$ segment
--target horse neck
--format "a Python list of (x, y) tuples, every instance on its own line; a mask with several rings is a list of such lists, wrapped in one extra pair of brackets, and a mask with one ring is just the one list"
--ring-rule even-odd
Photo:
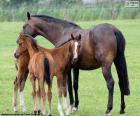
[(71, 59), (72, 54), (71, 49), (70, 50), (71, 44), (70, 43), (66, 43), (66, 44), (59, 48), (56, 48), (51, 51), (53, 57), (55, 61), (59, 60), (61, 58), (57, 58), (60, 56), (62, 59), (60, 60), (63, 60), (63, 63), (68, 64)]
[(32, 56), (38, 51), (36, 50), (32, 47), (32, 46), (30, 42), (27, 42), (27, 49), (29, 53), (30, 58), (34, 57)]
[(43, 22), (39, 24), (39, 33), (38, 31), (39, 35), (40, 35), (46, 38), (56, 47), (60, 45), (66, 41), (70, 39), (71, 32), (72, 33), (76, 33), (77, 31), (77, 30), (81, 29), (80, 27), (66, 26), (62, 26), (61, 24), (53, 22), (49, 23), (43, 21)]

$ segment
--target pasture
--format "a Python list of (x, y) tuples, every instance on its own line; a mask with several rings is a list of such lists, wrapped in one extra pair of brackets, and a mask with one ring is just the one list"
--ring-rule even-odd
[[(113, 24), (118, 28), (121, 30), (125, 37), (126, 41), (126, 48), (125, 52), (127, 63), (131, 94), (127, 97), (125, 97), (126, 105), (126, 114), (122, 116), (139, 116), (140, 114), (140, 79), (139, 80), (140, 74), (139, 70), (140, 68), (140, 32), (140, 20), (119, 20), (111, 21), (109, 20), (107, 21), (76, 22), (82, 27), (85, 28), (89, 28), (95, 26), (95, 25), (100, 23), (107, 22)], [(0, 114), (5, 113), (14, 113), (12, 107), (13, 84), (14, 78), (15, 80), (16, 71), (15, 67), (14, 62), (13, 52), (16, 46), (16, 40), (24, 22), (2, 22), (4, 23), (0, 23)], [(73, 113), (72, 116), (103, 116), (105, 112), (106, 108), (108, 93), (105, 80), (104, 79), (102, 75), (101, 69), (97, 69), (99, 70), (85, 71), (80, 71), (79, 84), (79, 101), (80, 99), (79, 109), (78, 113)], [(118, 83), (118, 78), (113, 64), (112, 69), (113, 77), (115, 81), (114, 96), (114, 107), (112, 112), (112, 116), (117, 116), (119, 115), (120, 105), (120, 93)], [(26, 112), (24, 113), (29, 113), (33, 112), (33, 103), (31, 93), (31, 85), (29, 79), (28, 79), (26, 83), (25, 89), (24, 93), (25, 97)], [(56, 82), (56, 78), (54, 78), (53, 82), (53, 86), (52, 93), (53, 91), (52, 103), (52, 113), (54, 116), (58, 116), (57, 105), (57, 95)], [(54, 46), (53, 45), (41, 37), (37, 37), (38, 39), (37, 40), (39, 44), (43, 46), (48, 48), (52, 48)], [(22, 113), (20, 108), (18, 104), (18, 108), (19, 112), (17, 113)], [(47, 85), (46, 88), (47, 90)]]

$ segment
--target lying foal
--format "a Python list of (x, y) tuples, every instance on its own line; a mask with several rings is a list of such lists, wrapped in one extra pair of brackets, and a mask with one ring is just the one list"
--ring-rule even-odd
[[(32, 83), (33, 89), (34, 107), (34, 111), (36, 111), (36, 100), (35, 102), (36, 97), (36, 93), (37, 93), (35, 89), (35, 80), (38, 79), (39, 83), (39, 88), (38, 97), (39, 95), (40, 96), (40, 90), (41, 92), (41, 93), (43, 101), (42, 114), (45, 115), (45, 98), (46, 98), (45, 94), (44, 81), (44, 77), (47, 77), (48, 87), (48, 93), (49, 109), (49, 113), (47, 114), (51, 115), (51, 81), (53, 77), (53, 76), (57, 76), (58, 96), (58, 110), (61, 116), (65, 115), (64, 114), (62, 108), (62, 93), (64, 96), (64, 108), (67, 116), (68, 114), (69, 116), (69, 111), (67, 105), (67, 99), (66, 101), (67, 91), (66, 74), (71, 65), (71, 63), (77, 59), (79, 55), (80, 43), (81, 35), (80, 35), (75, 38), (73, 36), (71, 37), (72, 39), (61, 47), (60, 48), (52, 49), (46, 49), (38, 46), (32, 37), (28, 35), (21, 35), (17, 42), (19, 45), (19, 46), (16, 50), (15, 56), (18, 57), (23, 53), (23, 52), (28, 51), (30, 57), (30, 61), (29, 66), (28, 66), (31, 77), (31, 79), (30, 77)], [(39, 102), (40, 101), (40, 97), (39, 98)]]

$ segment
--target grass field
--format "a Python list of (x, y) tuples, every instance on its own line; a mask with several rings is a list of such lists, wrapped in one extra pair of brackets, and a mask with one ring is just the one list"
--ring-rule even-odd
[[(122, 116), (140, 116), (140, 70), (139, 72), (140, 66), (140, 20), (120, 20), (118, 21), (102, 21), (82, 22), (78, 22), (79, 25), (84, 28), (88, 28), (92, 27), (97, 24), (105, 22), (112, 23), (122, 31), (126, 39), (126, 55), (129, 77), (130, 83), (131, 95), (127, 97), (126, 98), (126, 114)], [(4, 23), (0, 23), (0, 113), (14, 113), (12, 109), (12, 100), (13, 86), (13, 82), (15, 78), (16, 72), (14, 64), (13, 52), (15, 47), (16, 47), (16, 42), (15, 42), (22, 27), (23, 23), (24, 22), (2, 22)], [(72, 116), (103, 116), (106, 109), (107, 99), (108, 93), (105, 81), (102, 75), (101, 70), (102, 69), (97, 69), (99, 70), (87, 71), (80, 71), (79, 92), (80, 103), (79, 106), (79, 112), (77, 113), (72, 114)], [(112, 112), (112, 116), (117, 116), (119, 115), (120, 105), (120, 94), (118, 84), (118, 78), (116, 74), (116, 71), (113, 64), (112, 69), (112, 71), (115, 82), (114, 101), (114, 107)], [(31, 113), (33, 108), (33, 105), (31, 93), (31, 86), (28, 78), (26, 85), (24, 93), (25, 93), (25, 97), (26, 113)], [(54, 116), (58, 116), (57, 107), (57, 98), (56, 79), (54, 79), (53, 86), (53, 90), (52, 108), (53, 114)], [(44, 46), (45, 47), (52, 48), (53, 46), (43, 38), (39, 37), (38, 38), (38, 43)], [(19, 113), (22, 113), (20, 108), (18, 105)]]

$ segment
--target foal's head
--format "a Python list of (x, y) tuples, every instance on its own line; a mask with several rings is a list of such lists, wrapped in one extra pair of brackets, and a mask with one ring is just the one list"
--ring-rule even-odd
[(75, 64), (76, 63), (78, 59), (80, 54), (80, 49), (81, 43), (80, 39), (81, 41), (81, 34), (75, 36), (75, 38), (71, 33), (71, 39), (73, 40), (72, 43), (72, 49), (73, 53), (72, 64)]
[(28, 50), (29, 45), (31, 45), (31, 46), (34, 50), (38, 50), (38, 47), (36, 42), (35, 39), (33, 39), (30, 35), (24, 34), (20, 34), (20, 35), (16, 42), (18, 46), (17, 47), (14, 54), (15, 58), (17, 58), (21, 56), (23, 54), (29, 51)]

